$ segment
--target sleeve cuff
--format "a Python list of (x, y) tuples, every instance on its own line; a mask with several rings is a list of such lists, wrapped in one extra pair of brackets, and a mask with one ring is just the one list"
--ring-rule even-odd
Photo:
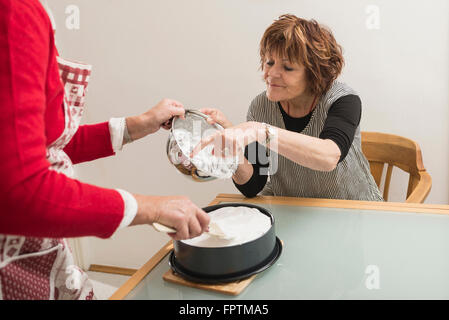
[(124, 215), (122, 220), (117, 230), (123, 228), (127, 227), (134, 219), (137, 213), (138, 207), (137, 201), (136, 200), (132, 194), (124, 190), (118, 189), (115, 190), (118, 191), (122, 197), (124, 202)]
[(111, 118), (109, 121), (109, 128), (111, 139), (112, 146), (115, 153), (116, 152), (123, 149), (123, 145), (124, 134), (125, 126), (125, 118)]

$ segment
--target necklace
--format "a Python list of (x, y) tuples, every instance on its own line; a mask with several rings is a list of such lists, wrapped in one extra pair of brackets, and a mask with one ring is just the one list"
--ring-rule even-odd
[[(309, 110), (307, 114), (305, 115), (307, 115), (311, 112), (316, 100), (317, 96), (314, 96), (314, 98), (309, 108)], [(288, 104), (287, 107), (287, 114), (290, 116), (289, 108), (290, 104)]]

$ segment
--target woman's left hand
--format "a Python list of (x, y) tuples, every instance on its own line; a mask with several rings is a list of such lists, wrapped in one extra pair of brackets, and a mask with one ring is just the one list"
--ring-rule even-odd
[(171, 119), (176, 116), (184, 117), (185, 111), (184, 106), (178, 101), (170, 99), (163, 99), (155, 106), (146, 112), (140, 115), (126, 118), (126, 123), (129, 134), (132, 140), (136, 140), (159, 130), (161, 127), (167, 130), (171, 128)]
[(202, 140), (193, 150), (190, 156), (192, 158), (208, 145), (212, 143), (214, 144), (212, 154), (219, 157), (233, 157), (237, 156), (242, 160), (245, 146), (255, 141), (262, 141), (265, 137), (265, 128), (260, 122), (249, 121), (251, 122), (245, 122), (218, 132)]

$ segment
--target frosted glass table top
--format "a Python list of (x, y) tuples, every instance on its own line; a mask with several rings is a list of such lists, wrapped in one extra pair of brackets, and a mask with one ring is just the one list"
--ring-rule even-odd
[(449, 208), (446, 213), (444, 208), (431, 213), (424, 213), (394, 211), (383, 209), (343, 208), (305, 206), (265, 203), (255, 203), (267, 209), (274, 215), (276, 235), (284, 242), (282, 255), (274, 265), (258, 275), (240, 295), (232, 296), (170, 283), (163, 280), (162, 275), (169, 269), (168, 254), (126, 295), (124, 299), (449, 299)]

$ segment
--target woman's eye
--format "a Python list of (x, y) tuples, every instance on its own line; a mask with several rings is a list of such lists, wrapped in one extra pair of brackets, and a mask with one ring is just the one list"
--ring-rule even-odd
[(267, 61), (266, 64), (270, 66), (273, 66), (274, 64), (274, 62), (272, 61)]
[(285, 66), (284, 65), (284, 69), (287, 71), (293, 71), (293, 68), (292, 68)]

